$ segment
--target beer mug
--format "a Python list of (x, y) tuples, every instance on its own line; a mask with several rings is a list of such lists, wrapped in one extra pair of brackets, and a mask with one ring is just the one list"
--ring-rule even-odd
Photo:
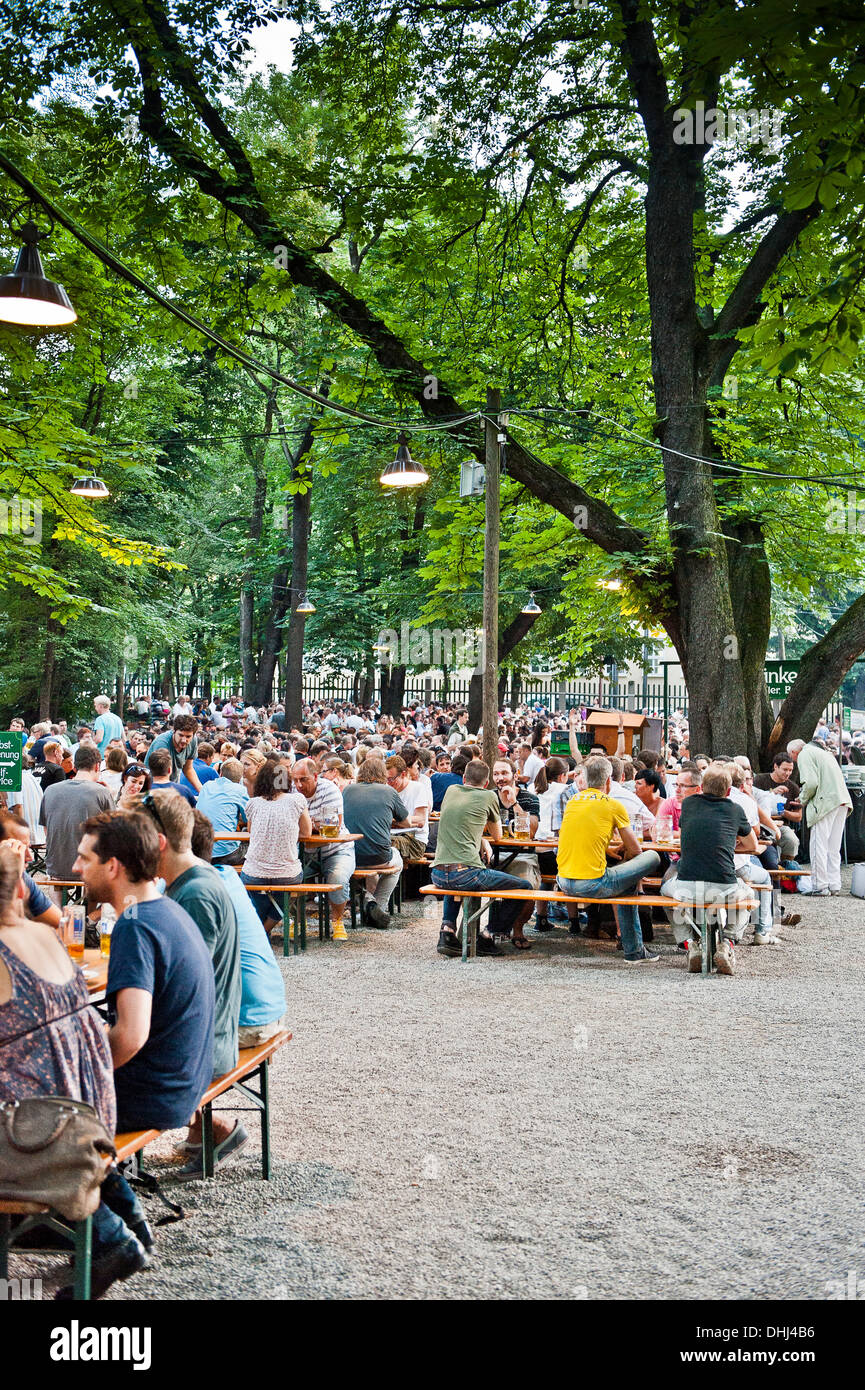
[(62, 941), (71, 959), (79, 964), (83, 962), (85, 941), (86, 907), (82, 904), (68, 904), (62, 911), (60, 928)]
[(339, 814), (322, 815), (321, 822), (321, 833), (325, 838), (332, 839), (338, 838), (339, 832)]
[(529, 822), (529, 816), (528, 812), (521, 808), (517, 807), (514, 812), (513, 828), (515, 838), (521, 840), (528, 840), (530, 837)]

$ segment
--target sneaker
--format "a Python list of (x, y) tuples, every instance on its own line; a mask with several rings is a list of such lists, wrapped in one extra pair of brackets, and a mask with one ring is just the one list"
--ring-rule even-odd
[(778, 946), (783, 944), (782, 939), (777, 936), (770, 933), (754, 933), (753, 944), (757, 946), (767, 945), (772, 946)]
[(550, 920), (546, 917), (536, 917), (534, 928), (535, 932), (541, 933), (545, 933), (553, 930)]
[(462, 949), (460, 941), (454, 932), (442, 930), (439, 935), (437, 950), (438, 953), (444, 956), (454, 958), (462, 955)]
[(802, 890), (801, 895), (804, 896), (818, 896), (820, 897), (831, 896), (829, 888), (821, 889), (812, 889), (808, 890)]
[(496, 943), (493, 937), (479, 933), (477, 939), (477, 956), (502, 956), (505, 954)]
[(830, 891), (830, 895), (837, 896), (841, 895), (843, 890), (840, 888), (831, 888)]
[[(127, 1279), (133, 1274), (147, 1269), (151, 1263), (150, 1258), (142, 1245), (137, 1238), (132, 1237), (121, 1245), (93, 1258), (91, 1274), (91, 1299), (100, 1300), (115, 1281)], [(54, 1300), (71, 1301), (75, 1296), (74, 1286), (70, 1285), (58, 1289)]]
[(332, 941), (347, 941), (348, 938), (344, 922), (341, 922), (336, 924), (332, 924)]
[(389, 929), (391, 923), (390, 916), (379, 907), (377, 903), (373, 900), (365, 905), (364, 918), (369, 925), (381, 930)]
[[(218, 1171), (228, 1158), (243, 1149), (248, 1142), (249, 1136), (242, 1124), (238, 1121), (234, 1128), (226, 1138), (214, 1147), (214, 1171)], [(204, 1180), (202, 1155), (200, 1152), (197, 1157), (193, 1157), (186, 1165), (171, 1172), (169, 1180), (182, 1182)]]
[(701, 946), (695, 942), (690, 945), (684, 943), (688, 952), (688, 973), (697, 973), (702, 971), (702, 953)]
[(648, 952), (644, 947), (642, 956), (634, 959), (625, 958), (625, 963), (631, 964), (652, 963), (656, 962), (660, 960), (660, 955)]
[(779, 920), (779, 925), (784, 926), (794, 926), (799, 924), (801, 920), (801, 916), (800, 914), (788, 911), (781, 916)]
[(717, 973), (724, 975), (733, 975), (735, 967), (735, 956), (732, 943), (727, 940), (722, 940), (714, 954), (714, 962)]
[(138, 1221), (129, 1223), (130, 1228), (148, 1255), (151, 1253), (154, 1247), (154, 1237), (153, 1232), (146, 1220), (143, 1219)]

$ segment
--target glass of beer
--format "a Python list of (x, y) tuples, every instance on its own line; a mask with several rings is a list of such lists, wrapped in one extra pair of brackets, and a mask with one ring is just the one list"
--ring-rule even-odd
[(85, 942), (86, 909), (83, 904), (68, 904), (64, 910), (61, 920), (61, 930), (64, 944), (71, 959), (77, 963), (83, 962)]
[(338, 814), (322, 815), (321, 822), (321, 833), (325, 838), (332, 839), (338, 838), (339, 832), (339, 818)]
[(100, 939), (100, 953), (102, 958), (106, 960), (110, 958), (110, 954), (111, 938), (113, 930), (113, 921), (103, 916), (99, 921)]
[(513, 826), (514, 838), (521, 840), (528, 840), (530, 837), (530, 825), (528, 812), (520, 808), (516, 808), (514, 813)]

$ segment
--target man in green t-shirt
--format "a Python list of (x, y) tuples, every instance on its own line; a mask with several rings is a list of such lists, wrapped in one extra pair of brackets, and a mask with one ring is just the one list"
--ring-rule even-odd
[[(484, 866), (492, 857), (491, 847), (483, 840), (486, 833), (498, 838), (501, 833), (499, 802), (496, 792), (488, 790), (489, 767), (475, 758), (465, 768), (462, 785), (449, 786), (442, 801), (436, 852), (431, 874), (433, 884), (440, 888), (485, 890), (493, 898), (497, 889), (526, 890), (526, 880)], [(523, 928), (534, 910), (534, 902), (509, 899), (500, 904), (498, 926), (503, 934), (510, 932), (515, 949), (528, 949), (531, 944), (524, 936)], [(462, 954), (455, 930), (460, 900), (447, 896), (443, 900), (443, 918), (437, 950), (441, 954), (452, 957)], [(478, 955), (502, 955), (488, 929), (480, 928), (477, 944)]]
[(181, 715), (175, 717), (172, 728), (157, 736), (152, 742), (144, 760), (144, 766), (149, 767), (152, 754), (161, 748), (165, 748), (170, 755), (172, 764), (171, 781), (179, 782), (181, 772), (186, 777), (196, 794), (201, 791), (201, 784), (193, 762), (198, 753), (198, 722), (192, 715)]
[[(238, 1060), (238, 1031), (242, 989), (240, 941), (234, 906), (218, 871), (195, 857), (191, 848), (194, 819), (192, 807), (171, 789), (144, 798), (142, 805), (154, 821), (160, 841), (159, 872), (166, 885), (166, 896), (183, 908), (196, 923), (211, 956), (215, 987), (215, 1006), (213, 1056), (213, 1079), (234, 1067)], [(249, 1136), (239, 1121), (232, 1124), (213, 1114), (214, 1151), (216, 1164), (245, 1145)], [(198, 1112), (190, 1128), (186, 1150), (193, 1155), (189, 1163), (171, 1175), (180, 1181), (202, 1178), (201, 1120)]]

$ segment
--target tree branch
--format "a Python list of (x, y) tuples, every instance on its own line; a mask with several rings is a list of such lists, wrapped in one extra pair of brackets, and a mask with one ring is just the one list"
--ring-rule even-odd
[(736, 335), (738, 330), (757, 322), (763, 310), (760, 294), (786, 255), (803, 231), (821, 213), (821, 206), (816, 199), (808, 208), (782, 214), (764, 236), (730, 294), (714, 326), (713, 340), (708, 349), (711, 372), (710, 387), (720, 383), (739, 345)]
[(810, 739), (820, 715), (849, 670), (865, 649), (865, 594), (856, 599), (820, 640), (802, 657), (796, 682), (782, 705), (771, 733), (768, 752), (770, 756), (794, 738)]
[(669, 116), (670, 99), (666, 80), (651, 21), (640, 16), (646, 12), (642, 0), (618, 0), (625, 32), (620, 51), (635, 95), (651, 151), (654, 155), (665, 149), (672, 140), (672, 125)]

